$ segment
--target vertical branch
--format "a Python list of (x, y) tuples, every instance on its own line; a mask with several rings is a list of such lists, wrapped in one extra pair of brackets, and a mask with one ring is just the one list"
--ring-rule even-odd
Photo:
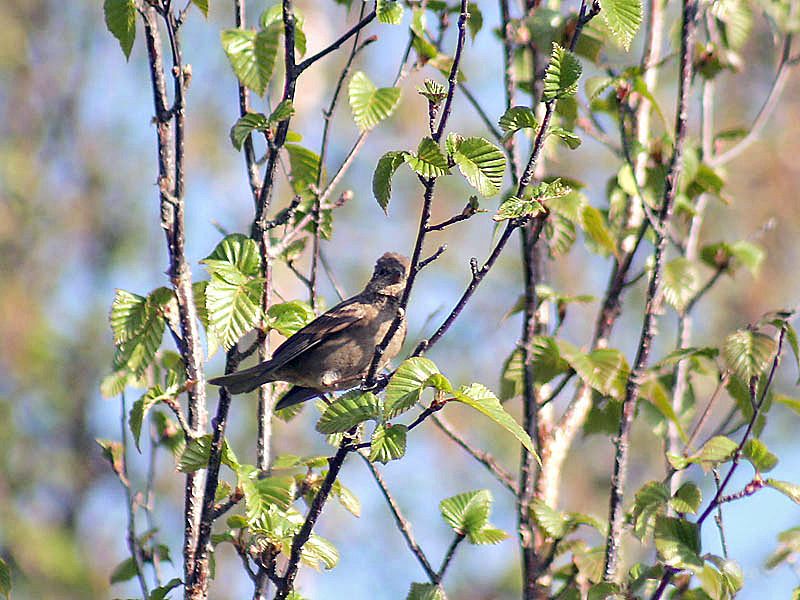
[(604, 577), (607, 582), (615, 580), (620, 558), (623, 521), (623, 502), (628, 463), (630, 435), (636, 402), (639, 395), (639, 382), (647, 367), (650, 351), (662, 298), (660, 292), (662, 274), (668, 240), (663, 233), (665, 227), (669, 225), (672, 215), (678, 180), (682, 170), (682, 154), (688, 127), (688, 109), (693, 70), (691, 55), (696, 24), (697, 0), (683, 0), (680, 68), (680, 72), (673, 155), (666, 178), (664, 194), (658, 217), (660, 228), (655, 233), (657, 239), (654, 254), (654, 264), (647, 292), (644, 321), (634, 365), (628, 379), (618, 435), (615, 441), (616, 448), (609, 505), (609, 529), (606, 543)]
[[(158, 181), (161, 209), (161, 225), (165, 232), (169, 256), (169, 276), (177, 299), (181, 336), (178, 346), (185, 365), (187, 380), (192, 383), (187, 387), (189, 424), (194, 432), (205, 430), (207, 420), (203, 356), (199, 340), (196, 310), (194, 302), (190, 268), (185, 258), (184, 202), (183, 194), (184, 172), (185, 81), (174, 15), (167, 10), (164, 17), (172, 52), (172, 70), (174, 81), (174, 105), (168, 108), (162, 47), (158, 27), (156, 9), (150, 5), (140, 7), (144, 28), (154, 102), (158, 149)], [(194, 556), (200, 517), (203, 482), (201, 474), (193, 473), (186, 477), (184, 520), (184, 575), (187, 580), (194, 567)]]
[[(243, 148), (249, 183), (254, 202), (258, 199), (261, 185), (260, 176), (254, 150), (252, 135), (248, 134), (244, 140)], [(250, 111), (250, 93), (246, 86), (237, 79), (238, 94), (239, 102), (240, 116), (244, 116)], [(244, 29), (246, 25), (246, 5), (244, 0), (234, 0), (234, 12), (235, 26), (240, 29)]]

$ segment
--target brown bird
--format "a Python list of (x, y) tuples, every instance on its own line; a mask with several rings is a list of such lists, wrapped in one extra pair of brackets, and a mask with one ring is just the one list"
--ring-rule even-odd
[(377, 260), (372, 277), (362, 292), (340, 303), (315, 319), (286, 340), (276, 349), (271, 359), (247, 369), (210, 380), (212, 384), (226, 387), (230, 393), (237, 394), (251, 391), (268, 382), (283, 381), (294, 385), (276, 405), (276, 409), (285, 408), (328, 392), (356, 387), (369, 370), (376, 348), (384, 338), (395, 318), (401, 313), (400, 325), (387, 346), (379, 364), (381, 370), (398, 353), (406, 335), (405, 316), (400, 309), (400, 301), (408, 275), (409, 260), (397, 253), (386, 253)]

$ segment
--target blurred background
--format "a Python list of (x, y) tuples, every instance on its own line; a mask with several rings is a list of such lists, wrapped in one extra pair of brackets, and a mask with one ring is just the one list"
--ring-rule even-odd
[[(98, 381), (110, 371), (113, 348), (106, 316), (116, 287), (143, 294), (167, 282), (165, 243), (159, 225), (152, 101), (140, 26), (129, 64), (104, 25), (100, 1), (6, 0), (0, 4), (0, 521), (0, 554), (14, 566), (14, 599), (106, 598), (135, 596), (137, 588), (129, 584), (109, 585), (109, 573), (128, 553), (125, 541), (127, 510), (122, 487), (101, 459), (94, 438), (120, 438), (120, 400), (101, 398)], [(800, 181), (800, 83), (792, 77), (760, 140), (729, 166), (729, 206), (712, 201), (702, 236), (705, 243), (757, 235), (769, 254), (756, 281), (745, 271), (724, 279), (698, 308), (696, 343), (718, 344), (726, 334), (773, 308), (796, 305), (800, 297), (797, 188)], [(236, 83), (219, 43), (219, 29), (232, 26), (233, 8), (224, 0), (212, 0), (208, 21), (193, 9), (184, 28), (184, 60), (192, 64), (193, 78), (188, 98), (187, 250), (196, 280), (204, 277), (198, 261), (209, 254), (224, 230), (247, 232), (253, 211), (242, 156), (231, 147), (227, 132), (238, 116)], [(337, 212), (332, 239), (322, 249), (347, 294), (359, 291), (382, 251), (411, 252), (421, 194), (417, 181), (405, 172), (397, 175), (388, 219), (371, 196), (371, 178), (376, 158), (385, 151), (414, 148), (426, 129), (425, 102), (414, 90), (429, 70), (405, 80), (401, 108), (373, 134), (339, 190), (353, 189), (354, 199)], [(327, 506), (318, 531), (338, 546), (342, 560), (331, 573), (301, 572), (301, 592), (310, 598), (404, 598), (410, 582), (424, 580), (363, 463), (351, 458), (341, 478), (363, 501), (359, 520), (334, 503)], [(515, 519), (511, 496), (431, 425), (409, 437), (408, 456), (381, 469), (427, 554), (437, 565), (452, 537), (437, 508), (441, 499), (467, 490), (489, 488), (496, 495), (492, 523), (513, 534)], [(480, 381), (497, 391), (500, 369), (519, 336), (519, 314), (503, 319), (521, 292), (516, 238), (452, 330), (430, 355), (454, 383)], [(772, 490), (726, 507), (730, 552), (741, 561), (747, 583), (739, 598), (787, 598), (798, 580), (788, 567), (768, 572), (762, 567), (779, 531), (800, 523), (799, 508)], [(494, 231), (488, 214), (430, 237), (430, 250), (447, 241), (449, 250), (419, 277), (410, 308), (409, 347), (447, 315), (468, 279), (470, 256), (485, 257)], [(444, 583), (451, 599), (517, 598), (519, 557), (513, 538), (495, 546), (462, 546)], [(722, 75), (718, 89), (717, 129), (746, 126), (753, 120), (773, 77), (776, 48), (759, 20), (741, 73)], [(580, 438), (565, 469), (561, 508), (606, 516), (611, 444), (605, 437)], [(485, 27), (468, 46), (462, 65), (470, 88), (494, 120), (502, 114), (501, 49), (492, 31), (499, 20), (495, 2), (481, 2)], [(318, 149), (323, 107), (345, 57), (342, 51), (321, 62), (301, 78), (293, 124), (309, 148)], [(184, 478), (175, 472), (172, 458), (162, 453), (157, 465), (157, 534), (170, 548), (176, 564), (163, 566), (165, 580), (179, 573)], [(575, 152), (562, 151), (547, 163), (547, 173), (584, 180), (592, 203), (604, 206), (606, 178), (619, 167), (602, 145), (588, 140)], [(553, 286), (567, 293), (602, 294), (611, 261), (587, 254), (577, 244), (571, 255), (551, 265)], [(405, 27), (373, 26), (368, 31), (380, 37), (356, 62), (378, 86), (391, 85), (407, 35)], [(478, 447), (489, 449), (512, 471), (518, 463), (518, 447), (508, 435), (465, 410), (448, 408), (445, 415)], [(776, 478), (797, 480), (800, 448), (793, 414), (779, 405), (762, 439), (784, 459), (774, 473)], [(316, 454), (330, 452), (313, 427), (317, 411), (309, 407), (290, 424), (276, 422), (275, 453)], [(300, 1), (312, 54), (344, 30), (348, 12), (334, 2)], [(251, 587), (229, 545), (220, 550), (211, 598), (250, 598)], [(229, 438), (242, 461), (255, 461), (255, 402), (240, 396), (233, 407)], [(661, 476), (664, 467), (651, 449), (656, 439), (646, 426), (638, 426), (630, 486)], [(460, 177), (450, 177), (437, 186), (434, 222), (459, 213), (471, 192)], [(334, 171), (358, 135), (345, 101), (338, 108), (327, 167)], [(641, 286), (628, 295), (632, 308), (618, 324), (612, 343), (631, 353), (641, 325)], [(596, 304), (570, 310), (564, 334), (571, 342), (585, 345), (591, 334)], [(472, 108), (457, 94), (449, 129), (468, 135), (486, 135)], [(669, 120), (674, 109), (673, 64), (666, 65), (658, 95)], [(278, 270), (278, 290), (286, 298), (306, 298), (290, 273)], [(134, 484), (141, 486), (146, 474), (146, 456), (133, 454), (130, 469)], [(663, 349), (673, 346), (674, 313), (662, 318)], [(334, 290), (323, 275), (321, 291), (328, 305), (336, 302)], [(789, 394), (795, 374), (787, 367), (778, 389)], [(638, 48), (631, 55), (611, 55), (614, 65), (638, 62)], [(251, 24), (267, 4), (248, 2)], [(704, 541), (713, 549), (719, 543), (711, 526)], [(211, 375), (222, 371), (218, 355), (207, 368)], [(775, 227), (757, 234), (771, 220)]]

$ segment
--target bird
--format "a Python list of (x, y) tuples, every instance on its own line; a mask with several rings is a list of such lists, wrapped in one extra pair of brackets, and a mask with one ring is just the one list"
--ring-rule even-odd
[(266, 383), (280, 381), (294, 385), (275, 406), (276, 411), (289, 407), (329, 392), (350, 389), (358, 386), (369, 371), (377, 347), (385, 337), (395, 319), (399, 317), (399, 326), (384, 350), (377, 368), (382, 370), (400, 350), (406, 335), (406, 321), (401, 302), (409, 272), (409, 259), (401, 254), (387, 252), (377, 260), (371, 279), (360, 293), (338, 304), (303, 327), (277, 347), (271, 358), (250, 368), (209, 380), (211, 384), (225, 387), (231, 395), (249, 392)]

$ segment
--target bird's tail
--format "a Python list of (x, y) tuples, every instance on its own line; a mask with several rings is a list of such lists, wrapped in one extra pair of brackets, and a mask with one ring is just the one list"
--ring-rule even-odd
[(298, 386), (293, 386), (278, 402), (275, 407), (275, 410), (280, 410), (300, 403), (318, 396), (322, 393), (317, 390), (310, 388)]
[(270, 360), (250, 368), (227, 375), (210, 379), (208, 382), (214, 385), (225, 387), (231, 394), (239, 394), (252, 391), (262, 385), (276, 380), (272, 372), (274, 367)]

